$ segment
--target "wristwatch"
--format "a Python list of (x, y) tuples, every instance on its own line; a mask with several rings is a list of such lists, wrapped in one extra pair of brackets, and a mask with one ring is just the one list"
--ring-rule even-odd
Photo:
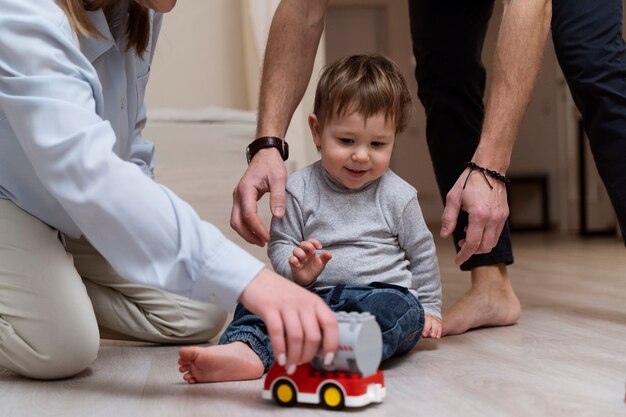
[(280, 138), (272, 136), (264, 136), (256, 139), (247, 146), (246, 151), (246, 155), (247, 163), (250, 164), (251, 160), (259, 150), (272, 147), (277, 149), (281, 156), (283, 161), (287, 161), (289, 154), (289, 148), (287, 142)]

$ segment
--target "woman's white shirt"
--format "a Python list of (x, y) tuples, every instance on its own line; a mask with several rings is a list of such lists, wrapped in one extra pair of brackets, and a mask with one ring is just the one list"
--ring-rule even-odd
[(0, 197), (6, 198), (61, 232), (74, 237), (84, 235), (121, 275), (132, 281), (155, 286), (198, 300), (213, 302), (227, 309), (232, 308), (243, 290), (264, 266), (261, 262), (226, 238), (217, 228), (199, 218), (194, 210), (167, 188), (154, 182), (151, 177), (153, 146), (140, 136), (145, 122), (144, 94), (152, 55), (161, 23), (161, 15), (151, 12), (152, 34), (148, 51), (140, 58), (132, 50), (126, 53), (123, 36), (114, 40), (103, 11), (90, 12), (89, 17), (105, 38), (82, 38), (73, 32), (65, 15), (53, 0), (0, 0), (0, 148)]

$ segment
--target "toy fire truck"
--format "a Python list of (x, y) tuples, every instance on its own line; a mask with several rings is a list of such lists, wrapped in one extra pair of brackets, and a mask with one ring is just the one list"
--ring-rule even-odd
[(299, 365), (291, 376), (287, 374), (285, 368), (275, 363), (266, 375), (262, 397), (276, 402), (282, 406), (292, 406), (297, 403), (320, 404), (331, 410), (340, 410), (346, 407), (360, 407), (373, 403), (381, 403), (386, 393), (383, 371), (378, 370), (382, 354), (382, 334), (374, 316), (368, 313), (338, 312), (336, 315), (339, 327), (339, 347), (334, 361), (328, 366), (323, 365), (322, 353), (320, 351), (311, 363)]

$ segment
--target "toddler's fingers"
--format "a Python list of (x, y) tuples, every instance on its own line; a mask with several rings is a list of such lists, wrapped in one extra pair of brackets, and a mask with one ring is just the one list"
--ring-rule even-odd
[(423, 337), (429, 337), (429, 334), (431, 330), (431, 322), (429, 318), (426, 318), (422, 334)]
[(302, 264), (298, 258), (294, 256), (291, 256), (288, 260), (288, 262), (291, 267), (295, 269), (300, 269), (302, 266)]
[(322, 245), (320, 241), (316, 239), (309, 239), (308, 241), (312, 243), (317, 250), (318, 248), (318, 250), (322, 248)]
[(320, 260), (321, 260), (324, 266), (332, 259), (332, 254), (329, 252), (323, 252), (320, 256)]
[(431, 331), (431, 337), (436, 339), (440, 338), (441, 334), (441, 326), (439, 322), (435, 320), (433, 320), (433, 325)]
[(293, 250), (293, 256), (297, 257), (301, 262), (305, 262), (307, 260), (308, 256), (303, 249), (302, 249), (298, 247)]
[(441, 334), (442, 328), (441, 321), (438, 317), (429, 315), (427, 314), (425, 318), (425, 329), (427, 323), (430, 328), (429, 335), (424, 337), (438, 338), (441, 338)]
[(316, 253), (316, 248), (312, 242), (310, 241), (304, 241), (300, 243), (299, 247), (308, 255), (312, 255)]

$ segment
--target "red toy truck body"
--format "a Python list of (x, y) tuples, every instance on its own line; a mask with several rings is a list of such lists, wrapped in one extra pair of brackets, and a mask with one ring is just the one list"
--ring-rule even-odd
[(262, 397), (276, 402), (282, 406), (292, 406), (298, 403), (321, 404), (330, 409), (339, 410), (345, 407), (360, 407), (373, 403), (381, 403), (386, 394), (383, 371), (378, 370), (382, 353), (382, 338), (379, 327), (374, 317), (368, 313), (349, 313), (341, 312), (336, 314), (339, 326), (340, 345), (334, 361), (328, 366), (324, 366), (320, 354), (310, 363), (299, 365), (292, 375), (288, 375), (284, 367), (274, 364), (266, 375)]
[(297, 403), (321, 404), (330, 409), (340, 410), (345, 407), (359, 407), (374, 403), (381, 403), (386, 393), (383, 371), (378, 370), (375, 374), (362, 378), (358, 373), (336, 372), (331, 372), (316, 370), (308, 363), (298, 366), (293, 375), (287, 375), (285, 368), (275, 364), (268, 373), (265, 379), (262, 395), (264, 399), (272, 399), (282, 406), (291, 406)]

